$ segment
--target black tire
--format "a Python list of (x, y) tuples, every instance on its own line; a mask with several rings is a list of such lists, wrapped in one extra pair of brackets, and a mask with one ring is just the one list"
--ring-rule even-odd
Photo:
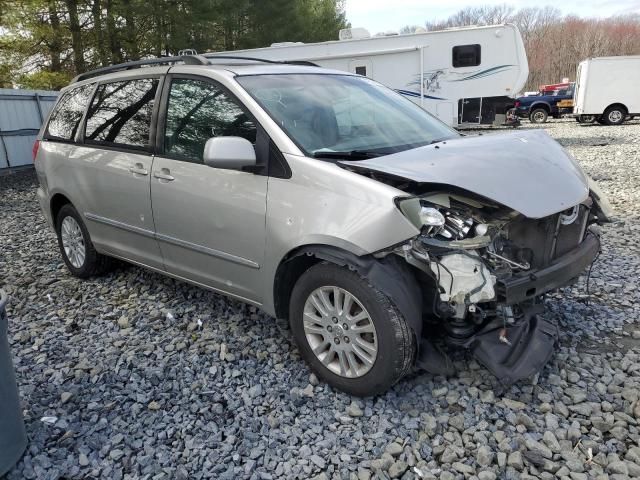
[(603, 115), (603, 120), (604, 124), (609, 125), (621, 125), (625, 120), (627, 116), (627, 112), (623, 107), (619, 106), (613, 106), (606, 109)]
[[(62, 257), (69, 271), (75, 276), (81, 278), (86, 278), (104, 273), (112, 266), (112, 259), (97, 252), (94, 247), (87, 229), (81, 217), (75, 208), (70, 204), (65, 204), (60, 210), (57, 215), (55, 221), (58, 244)], [(82, 234), (85, 251), (85, 256), (84, 261), (78, 268), (72, 264), (65, 251), (62, 238), (62, 226), (63, 222), (66, 217), (72, 217), (77, 223)]]
[(530, 122), (535, 123), (546, 123), (548, 119), (548, 112), (543, 108), (537, 108), (530, 112), (529, 118)]
[[(374, 395), (384, 392), (409, 372), (414, 362), (416, 350), (415, 336), (403, 317), (390, 299), (354, 271), (328, 263), (321, 263), (310, 268), (298, 280), (294, 287), (290, 301), (290, 323), (293, 335), (303, 357), (317, 375), (333, 387), (344, 392), (361, 397)], [(358, 377), (349, 378), (336, 374), (324, 365), (313, 352), (305, 335), (303, 317), (305, 304), (309, 296), (319, 287), (334, 286), (344, 289), (356, 298), (368, 312), (376, 331), (378, 352), (372, 366), (369, 371)]]
[(597, 118), (595, 115), (580, 115), (576, 117), (576, 119), (579, 123), (586, 124), (591, 124), (595, 122), (596, 122)]
[(599, 116), (596, 116), (596, 122), (602, 125), (606, 125), (606, 123), (603, 115)]

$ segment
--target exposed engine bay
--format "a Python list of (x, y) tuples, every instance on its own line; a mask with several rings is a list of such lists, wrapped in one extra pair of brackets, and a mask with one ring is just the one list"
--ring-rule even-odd
[[(424, 311), (444, 332), (448, 342), (470, 348), (479, 360), (505, 384), (533, 375), (546, 363), (552, 354), (557, 337), (557, 326), (536, 316), (542, 311), (542, 296), (550, 290), (570, 284), (592, 263), (599, 250), (599, 240), (589, 227), (603, 217), (591, 196), (581, 203), (556, 214), (539, 219), (531, 219), (503, 206), (463, 195), (438, 192), (400, 200), (398, 206), (408, 218), (421, 227), (421, 234), (407, 243), (396, 247), (394, 252), (421, 271), (434, 288), (424, 288)], [(432, 369), (435, 358), (428, 350), (420, 363), (427, 370)], [(434, 367), (442, 374), (441, 367)]]
[(432, 344), (432, 333), (441, 333), (448, 343), (468, 348), (505, 385), (535, 374), (551, 358), (558, 335), (557, 326), (542, 316), (544, 294), (570, 284), (589, 269), (601, 249), (596, 223), (611, 222), (612, 210), (596, 183), (587, 176), (567, 151), (544, 132), (536, 130), (447, 140), (405, 151), (358, 161), (339, 161), (340, 166), (402, 191), (407, 195), (396, 198), (397, 207), (421, 233), (407, 241), (378, 253), (381, 258), (393, 254), (413, 267), (422, 295), (421, 344), (417, 364), (429, 372), (447, 374), (452, 372), (446, 356)]

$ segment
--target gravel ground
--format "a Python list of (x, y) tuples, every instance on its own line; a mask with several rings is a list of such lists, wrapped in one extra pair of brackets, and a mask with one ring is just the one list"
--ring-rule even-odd
[(33, 174), (0, 177), (0, 286), (9, 292), (10, 338), (30, 441), (26, 455), (8, 475), (9, 479), (106, 478), (182, 479), (367, 478), (514, 479), (640, 479), (640, 295), (638, 285), (640, 274), (640, 123), (618, 127), (580, 126), (571, 121), (556, 121), (543, 127), (569, 149), (608, 194), (622, 222), (603, 228), (603, 252), (592, 270), (588, 302), (585, 279), (548, 299), (548, 314), (561, 325), (561, 349), (536, 379), (500, 391), (491, 375), (463, 353), (455, 357), (460, 374), (450, 379), (415, 373), (378, 398), (360, 400), (332, 390), (312, 377), (290, 341), (288, 329), (251, 307), (135, 267), (124, 267), (104, 277), (82, 282), (70, 276), (61, 261), (53, 233), (49, 231), (37, 206)]

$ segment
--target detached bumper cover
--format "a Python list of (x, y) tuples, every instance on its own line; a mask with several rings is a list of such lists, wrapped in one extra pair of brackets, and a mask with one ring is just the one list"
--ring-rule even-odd
[[(473, 337), (468, 347), (479, 362), (495, 375), (503, 385), (510, 385), (520, 380), (528, 378), (539, 372), (550, 359), (554, 352), (558, 338), (558, 325), (531, 313), (525, 315), (524, 319), (517, 324), (509, 327), (503, 332), (501, 322), (488, 326)], [(506, 343), (500, 339), (502, 332), (509, 343)]]
[(593, 234), (589, 233), (577, 248), (556, 259), (546, 267), (541, 269), (498, 281), (496, 285), (500, 301), (509, 304), (519, 303), (566, 285), (583, 273), (596, 257), (600, 248), (599, 239)]

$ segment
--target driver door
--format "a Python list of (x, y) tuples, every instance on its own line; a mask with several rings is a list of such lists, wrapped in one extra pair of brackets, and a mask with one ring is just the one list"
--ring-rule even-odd
[(211, 79), (192, 76), (169, 75), (163, 94), (164, 119), (158, 127), (162, 145), (159, 154), (154, 160), (151, 176), (151, 197), (156, 233), (167, 271), (172, 274), (238, 297), (261, 303), (258, 273), (264, 257), (267, 176), (260, 173), (212, 168), (203, 163), (203, 150), (207, 139), (217, 136), (239, 136), (247, 139), (255, 145), (258, 128), (255, 121), (241, 103), (221, 85)]

